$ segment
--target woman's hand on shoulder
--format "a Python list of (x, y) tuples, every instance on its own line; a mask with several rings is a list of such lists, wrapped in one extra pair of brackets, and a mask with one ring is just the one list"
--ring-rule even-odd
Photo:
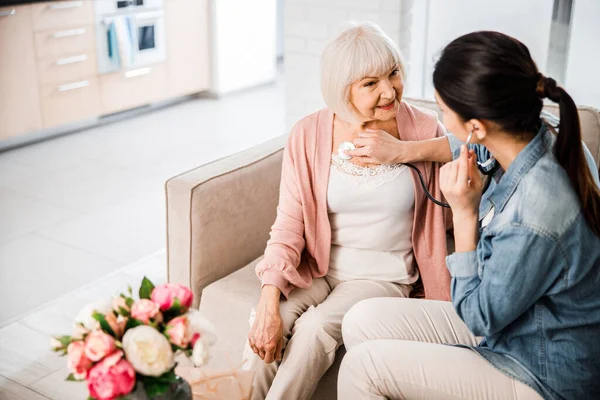
[(346, 154), (359, 159), (362, 163), (369, 164), (394, 164), (406, 162), (407, 142), (403, 142), (387, 132), (383, 130), (367, 130), (360, 133), (358, 137), (353, 142), (357, 149), (346, 151)]
[(279, 299), (281, 292), (275, 286), (265, 285), (262, 291), (260, 300), (256, 309), (256, 317), (253, 325), (248, 335), (248, 339), (250, 347), (253, 351), (256, 354), (267, 363), (271, 363), (276, 360), (281, 361), (283, 341), (283, 321), (280, 314), (279, 305)]

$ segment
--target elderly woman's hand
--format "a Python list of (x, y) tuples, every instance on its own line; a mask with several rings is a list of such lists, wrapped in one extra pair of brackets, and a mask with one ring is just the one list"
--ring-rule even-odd
[(369, 164), (393, 164), (406, 162), (406, 154), (408, 150), (406, 143), (396, 138), (387, 132), (382, 130), (367, 130), (360, 133), (358, 137), (353, 142), (357, 148), (354, 150), (348, 150), (346, 153), (351, 156), (359, 159), (361, 162)]
[(260, 300), (256, 309), (256, 317), (253, 325), (248, 335), (248, 339), (250, 347), (257, 355), (267, 363), (271, 363), (276, 360), (281, 360), (281, 356), (283, 343), (283, 322), (280, 314), (279, 305), (279, 298), (281, 293), (278, 288), (269, 285), (265, 285), (262, 291)]

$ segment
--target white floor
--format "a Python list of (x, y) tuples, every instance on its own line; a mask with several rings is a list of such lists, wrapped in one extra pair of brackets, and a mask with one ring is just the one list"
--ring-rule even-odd
[(166, 277), (164, 182), (174, 175), (284, 134), (284, 90), (282, 82), (272, 85), (215, 99), (197, 99), (122, 121), (0, 154), (0, 305), (0, 399), (80, 399), (88, 397), (84, 386), (66, 382), (66, 360), (51, 353), (48, 347), (50, 334), (70, 334), (72, 319), (81, 307), (91, 300), (106, 297), (124, 290), (128, 284), (138, 285), (142, 276), (147, 275), (159, 283)]

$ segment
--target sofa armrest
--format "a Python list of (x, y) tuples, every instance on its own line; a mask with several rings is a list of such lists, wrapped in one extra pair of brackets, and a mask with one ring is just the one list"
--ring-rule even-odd
[(210, 284), (245, 266), (263, 254), (276, 213), (277, 208), (283, 151), (287, 139), (284, 135), (242, 152), (216, 161), (171, 178), (166, 182), (168, 281), (188, 285), (194, 291), (194, 307), (198, 307), (203, 289)]

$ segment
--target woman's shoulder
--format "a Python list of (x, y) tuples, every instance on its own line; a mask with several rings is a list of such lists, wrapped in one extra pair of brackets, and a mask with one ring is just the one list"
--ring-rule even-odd
[(329, 126), (332, 126), (333, 120), (333, 113), (327, 108), (323, 108), (304, 117), (294, 124), (288, 138), (288, 145), (300, 145), (303, 147), (310, 143), (314, 142), (318, 134)]
[(405, 112), (412, 114), (415, 118), (420, 119), (431, 120), (438, 121), (438, 116), (437, 112), (433, 109), (428, 108), (421, 106), (413, 104), (410, 100), (403, 100), (402, 102), (405, 106)]
[(423, 140), (433, 138), (445, 133), (445, 129), (439, 120), (437, 112), (435, 110), (415, 105), (403, 100), (402, 103), (403, 106), (399, 108), (398, 117), (399, 124), (411, 124), (415, 127), (416, 138), (409, 138), (409, 140)]

